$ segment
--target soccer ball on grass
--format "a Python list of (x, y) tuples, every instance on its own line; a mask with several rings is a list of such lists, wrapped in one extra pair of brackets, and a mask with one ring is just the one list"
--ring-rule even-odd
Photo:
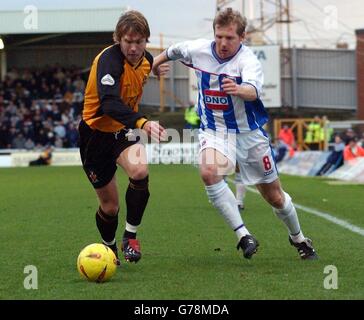
[(116, 261), (116, 257), (114, 253), (110, 248), (103, 244), (99, 243), (95, 243), (89, 245), (82, 249), (78, 257), (77, 262), (77, 268), (81, 276), (85, 279), (89, 281), (96, 282), (104, 282), (109, 280), (114, 274), (117, 266)]

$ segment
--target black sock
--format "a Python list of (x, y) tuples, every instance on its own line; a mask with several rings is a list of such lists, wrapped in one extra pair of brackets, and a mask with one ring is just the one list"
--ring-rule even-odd
[(124, 232), (123, 238), (132, 239), (136, 239), (136, 233), (127, 231), (126, 229)]
[[(144, 177), (146, 178), (140, 180), (136, 180), (129, 178), (130, 182), (125, 196), (127, 208), (127, 214), (126, 219), (127, 223), (131, 225), (136, 226), (140, 225), (150, 194), (148, 188), (148, 176)], [(137, 233), (130, 232), (125, 230), (124, 234), (124, 238), (135, 238)]]
[(112, 242), (115, 238), (116, 231), (118, 226), (118, 211), (115, 216), (105, 214), (102, 210), (100, 206), (98, 210), (96, 213), (96, 221), (97, 227), (100, 233), (103, 240), (107, 242)]

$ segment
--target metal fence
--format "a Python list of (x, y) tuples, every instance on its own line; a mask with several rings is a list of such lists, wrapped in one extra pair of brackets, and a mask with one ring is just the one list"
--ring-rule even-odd
[(290, 106), (294, 108), (311, 108), (324, 109), (357, 110), (357, 104), (356, 63), (355, 51), (342, 49), (335, 50), (309, 49), (300, 49), (294, 48), (290, 50), (282, 50), (281, 55), (281, 60), (282, 102), (283, 106)]

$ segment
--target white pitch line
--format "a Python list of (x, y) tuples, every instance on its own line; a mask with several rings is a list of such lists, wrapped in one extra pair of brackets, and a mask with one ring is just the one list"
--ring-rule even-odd
[[(294, 206), (299, 209), (312, 214), (320, 217), (329, 221), (346, 229), (358, 234), (362, 236), (364, 236), (364, 229), (354, 225), (342, 219), (337, 218), (331, 214), (327, 213), (311, 208), (295, 203), (294, 202)], [(251, 192), (259, 194), (259, 192), (251, 187), (247, 187), (247, 189)], [(229, 178), (229, 181), (233, 182), (234, 181)]]
[[(312, 208), (306, 207), (296, 203), (294, 203), (294, 206), (299, 209), (312, 214), (318, 216), (344, 228), (351, 231), (351, 232), (356, 233), (362, 236), (364, 236), (364, 229), (354, 225), (342, 219), (337, 218), (334, 216), (328, 213), (323, 212)], [(247, 186), (247, 190), (254, 193), (259, 194), (261, 194), (257, 190)], [(234, 182), (231, 178), (227, 178), (228, 181), (234, 183)]]

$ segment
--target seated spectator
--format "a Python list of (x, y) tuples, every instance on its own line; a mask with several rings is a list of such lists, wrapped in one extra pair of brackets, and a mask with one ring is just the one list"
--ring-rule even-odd
[(11, 144), (11, 148), (16, 149), (24, 149), (25, 147), (26, 139), (22, 133), (20, 132), (19, 131), (13, 139)]
[(343, 153), (345, 146), (344, 142), (343, 141), (339, 135), (336, 135), (334, 139), (334, 149), (329, 155), (327, 158), (326, 162), (317, 173), (316, 175), (319, 176), (326, 175), (332, 172), (342, 165), (343, 163)]
[(343, 136), (342, 137), (343, 140), (346, 146), (349, 142), (349, 140), (350, 140), (355, 137), (355, 132), (352, 130), (354, 129), (348, 128), (345, 132)]
[(52, 154), (52, 149), (51, 147), (47, 147), (40, 155), (38, 159), (34, 160), (29, 162), (29, 166), (34, 166), (49, 165), (51, 164)]
[(344, 161), (345, 163), (349, 162), (349, 163), (354, 161), (356, 158), (360, 157), (364, 157), (364, 148), (360, 147), (357, 143), (357, 138), (355, 137), (348, 139), (348, 143), (346, 146), (344, 150)]
[(79, 123), (82, 111), (85, 82), (83, 78), (85, 76), (81, 69), (73, 68), (62, 68), (56, 65), (34, 70), (27, 69), (23, 70), (12, 69), (0, 83), (0, 149), (9, 148), (43, 148), (47, 145), (54, 145), (66, 147), (77, 147), (78, 133), (74, 129)]
[(358, 141), (358, 145), (363, 148), (364, 148), (364, 132), (362, 132), (362, 133), (359, 140)]
[(294, 134), (292, 130), (288, 125), (284, 125), (280, 130), (278, 135), (278, 139), (279, 139), (285, 143), (288, 149), (290, 157), (291, 157), (294, 155), (296, 147), (296, 144)]
[(274, 151), (275, 157), (275, 162), (278, 163), (282, 161), (285, 157), (287, 153), (288, 150), (289, 152), (289, 147), (282, 139), (278, 138), (275, 144), (275, 153)]
[(24, 144), (25, 149), (29, 150), (33, 150), (35, 146), (35, 145), (32, 139), (28, 138), (25, 143), (25, 146)]

